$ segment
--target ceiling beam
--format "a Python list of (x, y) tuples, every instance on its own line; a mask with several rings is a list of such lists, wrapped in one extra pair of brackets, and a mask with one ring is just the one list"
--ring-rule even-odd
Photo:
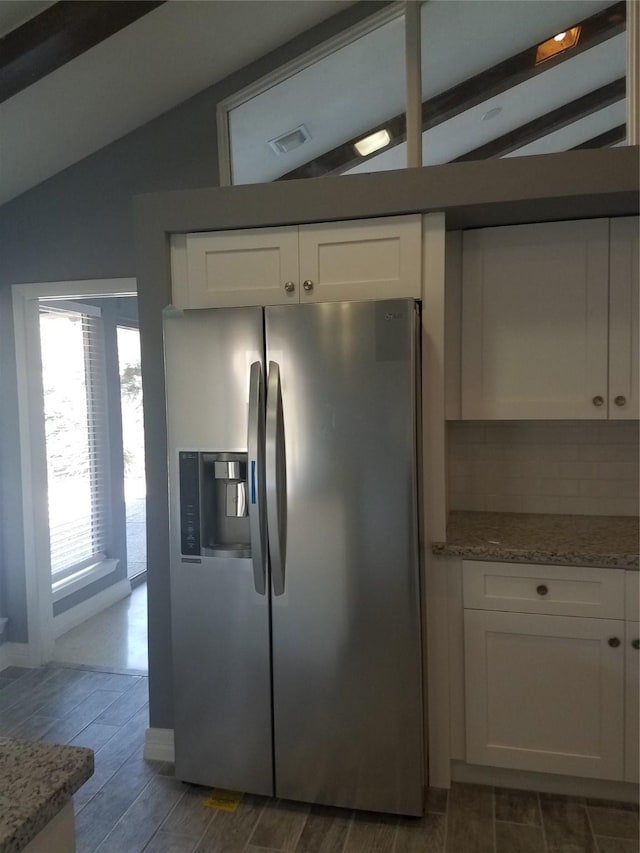
[[(543, 62), (535, 63), (539, 42), (422, 103), (422, 128), (424, 132), (530, 79), (623, 32), (626, 25), (626, 3), (622, 0), (586, 19), (577, 23), (581, 28), (580, 38), (576, 46), (559, 53)], [(364, 157), (357, 154), (354, 143), (377, 130), (388, 129), (392, 142), (382, 150), (386, 151), (406, 140), (406, 119), (403, 113), (368, 130), (314, 159), (282, 175), (278, 180), (312, 177), (341, 173), (370, 159), (380, 152)]]
[(507, 133), (454, 159), (450, 162), (459, 162), (497, 158), (523, 147), (621, 100), (625, 97), (626, 82), (624, 76), (537, 118)]
[(600, 148), (610, 147), (624, 141), (627, 135), (627, 131), (626, 124), (622, 124), (587, 140), (569, 150), (578, 150)]
[(154, 9), (161, 5), (164, 0), (92, 0), (61, 0), (0, 38), (0, 103), (6, 100)]

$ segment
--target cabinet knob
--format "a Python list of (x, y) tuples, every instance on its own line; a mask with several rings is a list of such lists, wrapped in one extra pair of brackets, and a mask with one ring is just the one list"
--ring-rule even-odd
[(637, 650), (640, 649), (640, 639), (634, 639), (631, 644), (633, 648)]
[(597, 395), (592, 398), (592, 402), (594, 406), (599, 407), (601, 407), (604, 403), (604, 399), (601, 395)]
[(616, 406), (621, 407), (625, 405), (626, 405), (626, 399), (623, 395), (619, 395), (615, 397), (614, 402)]
[(548, 589), (547, 585), (541, 584), (536, 587), (536, 591), (538, 595), (543, 596), (547, 595), (549, 590)]
[(311, 280), (305, 280), (303, 283), (304, 290), (308, 292), (312, 291), (313, 289), (313, 281)]
[(292, 293), (295, 289), (295, 283), (292, 281), (288, 281), (284, 283), (284, 288), (287, 293)]
[(619, 638), (615, 637), (612, 637), (608, 639), (608, 645), (613, 648), (616, 648), (620, 646), (621, 642)]

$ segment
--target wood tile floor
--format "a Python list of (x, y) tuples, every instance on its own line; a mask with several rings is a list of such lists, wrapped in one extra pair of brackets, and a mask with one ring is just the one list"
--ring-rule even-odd
[(638, 806), (454, 783), (451, 791), (429, 790), (423, 819), (407, 819), (245, 796), (235, 813), (211, 810), (203, 805), (209, 790), (175, 781), (171, 765), (141, 759), (147, 719), (147, 678), (132, 675), (53, 666), (32, 670), (12, 668), (0, 672), (0, 734), (88, 746), (95, 750), (95, 774), (74, 796), (78, 853), (261, 853), (277, 851), (292, 853), (638, 853)]

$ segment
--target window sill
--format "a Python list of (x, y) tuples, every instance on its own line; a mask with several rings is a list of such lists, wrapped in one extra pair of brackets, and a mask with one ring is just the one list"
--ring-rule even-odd
[(52, 600), (54, 603), (60, 600), (115, 571), (119, 563), (119, 559), (106, 559), (84, 568), (74, 574), (52, 584)]

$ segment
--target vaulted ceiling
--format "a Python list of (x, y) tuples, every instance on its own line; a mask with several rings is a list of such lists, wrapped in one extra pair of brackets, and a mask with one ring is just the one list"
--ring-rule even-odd
[[(348, 6), (340, 0), (315, 0), (306, 3), (287, 0), (205, 0), (171, 0), (163, 3), (141, 3), (147, 13), (93, 44), (0, 103), (0, 205), (140, 126)], [(74, 29), (70, 23), (65, 36), (50, 39), (56, 7), (70, 7), (70, 18), (82, 18), (93, 7), (100, 12), (91, 29), (108, 33), (103, 18), (112, 19), (136, 9), (136, 0), (107, 0), (103, 3), (80, 0), (52, 3), (23, 0), (0, 0), (0, 79), (16, 73), (16, 54), (22, 52), (25, 67), (66, 51)]]
[[(228, 0), (148, 2), (0, 0), (0, 204), (14, 197), (167, 110), (351, 4), (340, 0)], [(423, 160), (425, 164), (566, 150), (575, 147), (613, 145), (624, 141), (625, 101), (625, 2), (586, 0), (430, 0), (422, 5)], [(240, 105), (230, 116), (234, 178), (239, 183), (317, 175), (400, 168), (405, 164), (403, 21), (397, 18)], [(542, 63), (535, 62), (538, 44), (577, 24), (582, 27), (577, 45)], [(390, 130), (391, 142), (385, 149), (367, 158), (356, 154), (352, 144), (368, 132), (384, 127)], [(302, 125), (309, 138), (301, 147), (281, 155), (269, 143), (271, 139)]]

